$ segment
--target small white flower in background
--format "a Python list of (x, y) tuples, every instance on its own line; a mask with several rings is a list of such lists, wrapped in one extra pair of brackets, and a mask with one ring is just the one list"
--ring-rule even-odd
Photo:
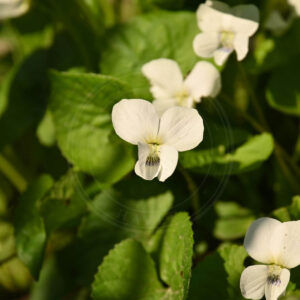
[(287, 6), (284, 12), (276, 9), (272, 10), (265, 23), (265, 28), (270, 30), (273, 34), (278, 35), (285, 33), (285, 32), (291, 25), (295, 19), (296, 18), (300, 16), (300, 0), (286, 0)]
[(23, 14), (28, 10), (29, 6), (29, 0), (0, 0), (0, 20), (2, 20), (8, 18), (15, 17), (19, 16)]
[(280, 35), (286, 31), (290, 25), (291, 24), (292, 18), (288, 18), (287, 20), (284, 19), (282, 15), (278, 10), (275, 10), (271, 12), (265, 23), (265, 28), (271, 31), (276, 35)]
[(206, 3), (200, 5), (197, 11), (197, 19), (199, 28), (202, 32), (195, 37), (193, 44), (194, 50), (197, 55), (208, 58), (213, 56), (216, 64), (221, 65), (225, 62), (230, 54), (234, 51), (236, 51), (238, 61), (244, 59), (248, 52), (249, 38), (257, 31), (259, 24), (259, 12), (256, 6), (252, 5), (239, 5), (232, 8), (226, 4), (218, 1), (206, 1)]
[(114, 105), (112, 112), (112, 120), (115, 131), (122, 139), (130, 143), (138, 146), (138, 160), (135, 166), (135, 171), (137, 175), (147, 180), (151, 180), (156, 177), (161, 181), (165, 181), (174, 171), (176, 167), (178, 159), (178, 152), (190, 150), (196, 147), (202, 141), (204, 128), (202, 119), (197, 110), (193, 109), (178, 107), (173, 107), (167, 110), (160, 118), (153, 105), (148, 101), (137, 99), (132, 99), (128, 100), (124, 99)]
[(288, 3), (293, 7), (295, 12), (297, 16), (300, 16), (300, 0), (288, 0)]
[(245, 236), (244, 245), (249, 255), (254, 259), (265, 265), (256, 265), (248, 267), (244, 270), (241, 276), (240, 285), (241, 291), (243, 296), (248, 299), (261, 299), (265, 294), (266, 300), (277, 300), (285, 291), (290, 278), (290, 273), (289, 269), (296, 267), (300, 264), (300, 221), (281, 222), (271, 218), (260, 218), (251, 224)]
[(161, 58), (149, 62), (142, 67), (142, 72), (146, 78), (151, 82), (151, 92), (155, 100), (153, 103), (159, 114), (161, 114), (167, 109), (174, 106), (181, 106), (189, 108), (192, 108), (196, 102), (200, 102), (203, 97), (216, 97), (221, 88), (221, 77), (219, 72), (211, 63), (203, 61), (197, 63), (187, 77), (184, 79), (179, 66), (176, 61), (169, 59)]

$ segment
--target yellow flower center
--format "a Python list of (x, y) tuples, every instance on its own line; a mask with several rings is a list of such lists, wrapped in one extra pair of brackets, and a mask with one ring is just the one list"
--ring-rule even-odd
[(188, 102), (190, 95), (187, 89), (183, 88), (182, 90), (178, 92), (175, 96), (177, 100), (178, 105), (185, 107), (188, 107), (189, 103)]
[(233, 47), (233, 43), (235, 35), (232, 31), (222, 31), (221, 33), (220, 40), (223, 47), (227, 49), (232, 49)]

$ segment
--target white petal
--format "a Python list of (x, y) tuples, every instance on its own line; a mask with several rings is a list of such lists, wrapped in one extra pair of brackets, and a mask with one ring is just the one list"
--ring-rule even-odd
[(138, 145), (138, 156), (139, 158), (135, 166), (135, 173), (139, 176), (146, 180), (151, 180), (157, 176), (160, 170), (160, 168), (161, 164), (159, 163), (152, 166), (147, 165), (146, 162), (147, 158), (150, 153), (150, 148), (148, 144), (140, 143)]
[(156, 99), (169, 98), (173, 96), (182, 88), (183, 80), (182, 74), (180, 69), (177, 63), (174, 60), (162, 58), (160, 59), (153, 60), (142, 66), (142, 72), (147, 79), (149, 80), (152, 86), (151, 91), (153, 95)]
[(155, 100), (152, 102), (159, 116), (161, 116), (164, 112), (170, 108), (178, 105), (176, 101), (177, 100), (173, 98), (171, 99), (167, 99), (167, 98), (165, 99)]
[(259, 26), (259, 12), (258, 8), (254, 5), (249, 4), (251, 5), (239, 5), (232, 8), (232, 13), (233, 13), (235, 17), (233, 18), (231, 26), (236, 33), (241, 33), (249, 37), (253, 35), (257, 30)]
[(252, 223), (248, 229), (245, 238), (244, 242), (244, 246), (251, 257), (256, 260), (262, 263), (271, 264), (276, 262), (274, 261), (278, 255), (279, 246), (281, 242), (280, 237), (278, 240), (278, 235), (281, 230), (281, 225), (282, 223), (277, 220), (270, 218), (260, 218)]
[(288, 222), (281, 223), (282, 230), (277, 234), (279, 239), (281, 235), (281, 240), (279, 252), (280, 253), (277, 259), (276, 263), (281, 265), (289, 269), (300, 265), (300, 221), (292, 221)]
[(242, 34), (236, 34), (233, 42), (234, 48), (237, 54), (237, 58), (239, 62), (240, 61), (243, 60), (246, 56), (248, 52), (248, 48), (249, 41), (248, 37)]
[(288, 3), (292, 6), (293, 6), (297, 15), (300, 15), (300, 1), (298, 0), (288, 0)]
[(213, 56), (215, 51), (219, 47), (220, 43), (220, 37), (218, 33), (212, 32), (204, 32), (199, 34), (194, 38), (193, 43), (193, 47), (195, 52), (198, 56), (208, 58)]
[(159, 181), (163, 182), (164, 181), (169, 177), (172, 175), (176, 168), (178, 160), (178, 152), (174, 147), (166, 145), (162, 145), (160, 149), (160, 154), (161, 168), (159, 173), (158, 176)]
[(27, 0), (7, 0), (3, 1), (4, 0), (0, 1), (0, 20), (8, 18), (15, 17), (19, 16), (23, 14), (28, 10), (29, 6), (29, 1)]
[(230, 11), (230, 7), (226, 4), (221, 2), (215, 1), (208, 1), (204, 4), (201, 4), (197, 10), (197, 20), (199, 28), (204, 32), (218, 32), (223, 29), (222, 28), (222, 24), (223, 12), (229, 13), (228, 12)]
[(223, 65), (228, 58), (230, 54), (231, 54), (233, 50), (224, 48), (220, 48), (214, 52), (214, 59), (216, 64), (220, 66)]
[(285, 291), (289, 281), (290, 277), (290, 271), (286, 269), (282, 269), (281, 273), (280, 274), (280, 284), (273, 284), (269, 282), (265, 285), (265, 294), (266, 300), (277, 300)]
[(260, 299), (264, 296), (265, 292), (265, 286), (267, 281), (268, 271), (268, 266), (264, 265), (255, 265), (253, 266), (248, 267), (241, 273), (240, 286), (241, 292), (244, 298), (249, 299)]
[(221, 88), (221, 79), (220, 72), (209, 62), (202, 61), (197, 63), (191, 72), (186, 79), (184, 83), (185, 87), (187, 87), (189, 91), (193, 97), (196, 102), (200, 101), (201, 97), (215, 97), (219, 92)]
[(189, 108), (178, 107), (174, 107), (169, 109), (162, 115), (160, 125), (159, 131), (159, 135), (162, 139), (163, 143), (175, 147), (179, 151), (186, 151), (195, 148), (203, 139), (203, 134), (204, 130), (203, 121), (197, 110)]
[(143, 100), (138, 99), (134, 99), (128, 100), (124, 99), (114, 105), (112, 112), (112, 120), (113, 126), (117, 134), (124, 140), (128, 142), (133, 144), (137, 144), (140, 142), (145, 142), (145, 139), (149, 138), (156, 137), (158, 131), (159, 123), (159, 118), (155, 110), (154, 106), (150, 102)]

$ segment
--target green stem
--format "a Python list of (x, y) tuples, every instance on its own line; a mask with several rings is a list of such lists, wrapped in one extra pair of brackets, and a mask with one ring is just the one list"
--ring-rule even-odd
[(190, 193), (192, 204), (193, 209), (196, 216), (199, 214), (200, 210), (199, 199), (198, 189), (193, 179), (187, 171), (181, 166), (180, 165), (179, 169), (185, 180), (187, 184), (188, 189)]
[(290, 171), (285, 162), (278, 148), (275, 148), (275, 155), (282, 171), (287, 180), (290, 184), (290, 185), (294, 190), (296, 193), (300, 193), (300, 186), (298, 182)]
[(236, 107), (232, 102), (230, 98), (230, 97), (223, 93), (221, 95), (220, 93), (220, 98), (224, 99), (228, 105), (229, 105), (233, 108), (245, 119), (251, 124), (253, 128), (257, 130), (258, 132), (262, 132), (261, 133), (266, 131), (263, 126), (260, 125), (255, 119), (245, 112)]
[(260, 121), (260, 122), (267, 131), (270, 131), (267, 121), (262, 111), (258, 100), (255, 94), (254, 90), (249, 81), (246, 73), (241, 63), (238, 63), (238, 68), (242, 78), (244, 82), (244, 86), (250, 96), (251, 101)]
[(25, 179), (14, 167), (1, 153), (0, 156), (0, 172), (2, 172), (10, 181), (17, 189), (19, 192), (23, 192), (26, 188), (27, 186), (27, 182)]

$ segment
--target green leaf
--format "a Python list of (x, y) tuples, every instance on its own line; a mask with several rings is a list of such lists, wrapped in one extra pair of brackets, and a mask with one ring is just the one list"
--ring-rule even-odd
[(158, 279), (154, 263), (150, 257), (139, 243), (133, 240), (125, 240), (119, 244), (106, 256), (97, 273), (92, 288), (92, 295), (94, 300), (147, 300), (158, 300), (163, 299), (165, 291), (162, 285)]
[(168, 292), (173, 294), (172, 299), (186, 299), (187, 296), (191, 272), (193, 249), (193, 242), (194, 244), (193, 236), (192, 225), (187, 213), (179, 213), (173, 216), (167, 226), (164, 237), (160, 257), (160, 276), (165, 283), (169, 285), (170, 289)]
[(244, 299), (241, 294), (239, 285), (241, 272), (244, 270), (244, 261), (247, 256), (247, 252), (245, 251), (244, 247), (231, 244), (224, 244), (214, 253), (206, 257), (203, 261), (199, 262), (193, 270), (189, 296), (188, 300), (205, 299), (243, 300)]
[(267, 133), (262, 133), (262, 134), (251, 137), (247, 142), (237, 148), (235, 151), (227, 153), (226, 148), (222, 146), (217, 148), (213, 148), (208, 150), (192, 151), (182, 153), (180, 159), (181, 162), (184, 167), (198, 173), (214, 175), (237, 174), (249, 171), (259, 167), (263, 161), (267, 160), (273, 151), (273, 139), (271, 134)]
[(167, 192), (151, 197), (143, 199), (135, 199), (129, 198), (122, 193), (112, 190), (102, 191), (94, 200), (88, 203), (90, 214), (83, 218), (82, 222), (79, 228), (79, 238), (66, 249), (62, 259), (67, 267), (72, 265), (72, 270), (77, 270), (78, 277), (75, 279), (81, 284), (90, 284), (97, 269), (103, 258), (114, 245), (124, 239), (131, 237), (137, 239), (145, 245), (153, 232), (161, 222), (171, 207), (173, 202), (173, 197), (171, 193)]
[(52, 116), (50, 111), (47, 110), (44, 116), (37, 129), (37, 135), (40, 142), (42, 144), (49, 147), (54, 145), (55, 143), (55, 130)]
[(47, 259), (41, 271), (39, 281), (34, 283), (31, 293), (30, 298), (32, 300), (53, 300), (62, 299), (67, 296), (67, 294), (71, 292), (70, 289), (74, 283), (71, 276), (67, 276), (60, 267), (59, 269), (59, 263), (55, 257), (51, 257)]
[(95, 199), (90, 207), (92, 210), (92, 214), (85, 219), (83, 230), (85, 226), (89, 227), (88, 223), (92, 224), (94, 218), (101, 229), (102, 224), (108, 221), (118, 230), (122, 230), (127, 236), (145, 238), (150, 236), (170, 209), (173, 202), (173, 196), (169, 191), (162, 194), (144, 199), (127, 199), (124, 195), (111, 190), (107, 190), (99, 194)]
[(234, 202), (220, 202), (220, 201), (215, 204), (215, 208), (216, 212), (219, 217), (216, 222), (214, 230), (214, 236), (219, 239), (224, 240), (230, 240), (240, 238), (244, 236), (250, 224), (255, 220), (255, 216), (253, 214), (249, 209), (245, 208)]
[(0, 221), (0, 250), (1, 248), (0, 255), (0, 262), (4, 261), (15, 254), (15, 246), (14, 229), (11, 223), (4, 221)]
[(277, 71), (273, 72), (267, 87), (266, 92), (267, 99), (270, 106), (282, 112), (296, 116), (300, 116), (300, 89), (299, 82), (298, 78), (300, 77), (300, 68), (293, 61), (293, 64), (276, 70)]
[(120, 140), (114, 133), (111, 121), (111, 111), (112, 107), (115, 103), (123, 98), (131, 98), (131, 94), (127, 87), (117, 80), (110, 77), (92, 74), (64, 73), (53, 72), (51, 77), (52, 81), (51, 109), (53, 116), (58, 144), (64, 156), (80, 170), (95, 176), (99, 181), (109, 183), (116, 182), (132, 169), (135, 162), (132, 153), (132, 148), (126, 143)]
[(164, 57), (176, 60), (182, 68), (183, 74), (187, 74), (199, 59), (194, 53), (192, 46), (193, 39), (199, 31), (196, 22), (196, 17), (194, 13), (186, 12), (158, 12), (138, 17), (128, 23), (117, 27), (108, 33), (100, 64), (101, 71), (105, 74), (113, 75), (120, 78), (134, 89), (135, 94), (142, 98), (150, 98), (148, 82), (141, 73), (141, 67), (151, 60)]
[(284, 207), (279, 208), (272, 212), (272, 216), (273, 216), (283, 222), (285, 222), (295, 220), (299, 220), (300, 218), (300, 196), (296, 196), (292, 198), (292, 203), (290, 206)]
[(58, 181), (54, 185), (44, 198), (39, 202), (39, 211), (44, 220), (45, 226), (47, 233), (51, 233), (57, 229), (68, 227), (79, 222), (81, 216), (86, 212), (86, 202), (81, 190), (81, 182), (79, 174), (75, 173), (71, 170)]
[(26, 190), (19, 200), (15, 215), (15, 223), (16, 245), (18, 255), (21, 260), (26, 264), (34, 278), (38, 278), (44, 254), (46, 242), (46, 232), (44, 223), (39, 213), (37, 204), (45, 195), (53, 185), (53, 181), (51, 177), (47, 175), (42, 175)]

